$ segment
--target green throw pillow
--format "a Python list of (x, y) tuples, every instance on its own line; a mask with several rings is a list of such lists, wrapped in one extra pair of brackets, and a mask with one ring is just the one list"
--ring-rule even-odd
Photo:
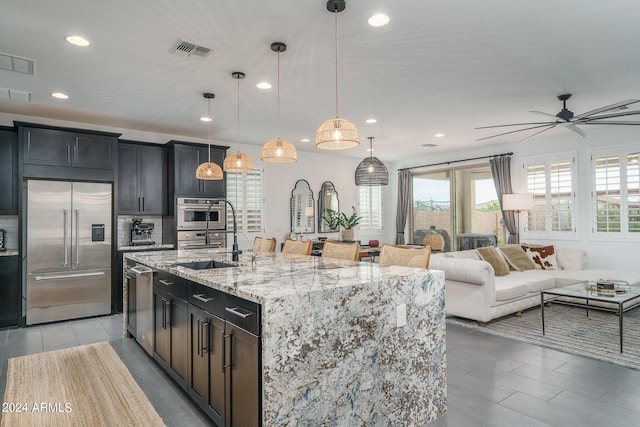
[(517, 271), (531, 270), (535, 269), (535, 263), (527, 255), (520, 245), (512, 245), (510, 246), (505, 246), (499, 248), (510, 267), (511, 267)]
[(483, 247), (476, 249), (481, 258), (492, 266), (494, 270), (495, 276), (504, 276), (509, 274), (509, 267), (500, 252), (493, 246)]

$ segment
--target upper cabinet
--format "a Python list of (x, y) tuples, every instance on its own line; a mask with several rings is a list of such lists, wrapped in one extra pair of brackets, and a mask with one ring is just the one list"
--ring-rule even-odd
[(17, 131), (10, 129), (0, 129), (0, 193), (3, 197), (0, 197), (0, 215), (18, 215), (18, 208), (17, 197), (19, 188), (18, 181), (18, 156), (17, 152), (18, 142)]
[[(184, 143), (175, 141), (170, 141), (168, 145), (168, 165), (169, 197), (179, 196), (226, 197), (226, 179), (210, 181), (196, 179), (195, 172), (198, 166), (203, 162), (207, 162), (209, 157), (208, 148), (206, 145)], [(228, 147), (224, 147), (212, 145), (210, 149), (211, 157), (211, 162), (216, 163), (222, 168)], [(170, 205), (174, 202), (170, 201)]]
[(77, 130), (73, 129), (54, 129), (26, 124), (19, 124), (19, 139), (22, 145), (21, 151), (24, 176), (35, 177), (74, 179), (114, 180), (117, 158), (117, 140), (118, 134)]
[(119, 142), (118, 147), (118, 214), (134, 214), (163, 215), (167, 213), (167, 203), (166, 190), (167, 186), (166, 163), (166, 148), (162, 146), (157, 146), (141, 144)]

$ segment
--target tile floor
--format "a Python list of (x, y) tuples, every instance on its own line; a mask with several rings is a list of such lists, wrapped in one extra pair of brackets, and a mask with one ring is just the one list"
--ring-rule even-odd
[[(447, 328), (447, 361), (448, 413), (428, 425), (433, 427), (512, 426), (627, 426), (640, 425), (640, 372), (587, 358), (571, 355), (449, 324)], [(102, 341), (110, 341), (168, 427), (179, 426), (209, 426), (211, 422), (133, 340), (122, 338), (122, 315), (114, 315), (31, 327), (0, 330), (0, 389), (4, 389), (7, 359), (16, 356)]]

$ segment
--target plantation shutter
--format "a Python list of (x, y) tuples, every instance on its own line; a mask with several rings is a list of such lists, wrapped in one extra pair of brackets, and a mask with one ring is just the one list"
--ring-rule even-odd
[(362, 218), (360, 225), (360, 229), (367, 229), (382, 230), (382, 195), (381, 186), (358, 186), (359, 198), (359, 214)]
[[(259, 233), (263, 231), (263, 183), (262, 170), (256, 169), (252, 172), (240, 174), (233, 173), (227, 173), (227, 198), (235, 207), (238, 226), (238, 232), (254, 232)], [(227, 208), (227, 229), (232, 230), (233, 219), (231, 210)]]

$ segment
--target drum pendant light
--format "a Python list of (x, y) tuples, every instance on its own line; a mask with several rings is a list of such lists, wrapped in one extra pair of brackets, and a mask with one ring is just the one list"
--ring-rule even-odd
[[(211, 132), (211, 120), (209, 120), (208, 137), (208, 161), (201, 164), (197, 167), (195, 175), (196, 175), (196, 179), (205, 180), (223, 180), (223, 172), (219, 165), (211, 162), (210, 148)], [(211, 100), (216, 96), (212, 93), (204, 93), (203, 97), (208, 100), (208, 118), (211, 119)]]
[(327, 10), (334, 13), (335, 17), (335, 53), (336, 83), (335, 87), (336, 91), (335, 97), (336, 103), (336, 117), (326, 121), (320, 125), (316, 132), (316, 147), (321, 149), (334, 150), (350, 149), (356, 147), (360, 144), (358, 129), (353, 123), (346, 119), (339, 117), (338, 112), (338, 13), (345, 9), (346, 5), (344, 0), (329, 0), (327, 3)]
[(386, 166), (377, 158), (372, 155), (373, 151), (372, 144), (373, 137), (368, 137), (370, 148), (370, 156), (361, 162), (356, 169), (355, 174), (355, 182), (357, 186), (375, 186), (388, 185), (389, 175)]
[(271, 50), (277, 53), (278, 58), (277, 67), (277, 130), (278, 138), (267, 141), (263, 146), (261, 154), (261, 160), (267, 163), (282, 164), (287, 164), (297, 162), (297, 152), (295, 146), (289, 141), (280, 137), (280, 53), (286, 51), (286, 44), (279, 42), (275, 42), (271, 44)]
[(250, 156), (244, 153), (240, 152), (240, 80), (245, 78), (245, 74), (241, 72), (233, 72), (232, 77), (238, 81), (237, 88), (237, 124), (238, 128), (237, 133), (238, 152), (230, 154), (224, 159), (223, 166), (225, 172), (230, 173), (238, 173), (253, 172), (254, 168), (254, 161)]

